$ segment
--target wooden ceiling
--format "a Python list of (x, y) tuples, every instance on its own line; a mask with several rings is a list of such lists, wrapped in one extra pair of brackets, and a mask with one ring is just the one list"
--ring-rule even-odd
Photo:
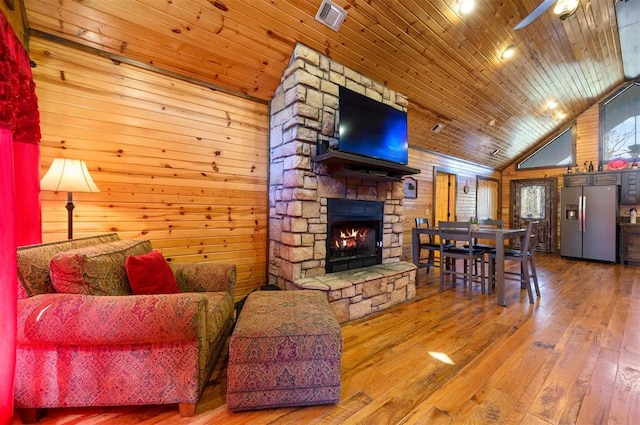
[[(364, 75), (408, 96), (410, 101), (410, 142), (412, 146), (450, 155), (497, 169), (502, 169), (565, 126), (575, 117), (624, 81), (620, 42), (616, 21), (614, 0), (583, 0), (574, 15), (561, 22), (550, 9), (526, 28), (514, 31), (513, 27), (532, 11), (541, 0), (478, 0), (474, 13), (463, 17), (456, 15), (456, 0), (334, 0), (349, 13), (338, 33), (314, 19), (322, 0), (24, 0), (29, 26), (36, 33), (52, 36), (267, 101), (271, 99), (286, 66), (295, 43), (301, 42)], [(516, 45), (516, 56), (504, 61), (500, 58), (502, 50), (511, 45)], [(437, 122), (446, 125), (440, 133), (430, 131)], [(555, 111), (545, 107), (549, 99), (559, 103)]]

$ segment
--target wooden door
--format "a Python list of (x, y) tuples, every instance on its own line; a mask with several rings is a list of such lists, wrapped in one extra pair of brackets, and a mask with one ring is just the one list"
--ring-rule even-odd
[(456, 220), (455, 208), (456, 204), (456, 189), (457, 175), (438, 170), (435, 170), (434, 208), (435, 214), (434, 226), (440, 221), (452, 221)]
[(511, 226), (515, 228), (523, 228), (527, 226), (529, 220), (534, 220), (539, 221), (539, 224), (536, 247), (536, 251), (547, 252), (555, 252), (556, 248), (557, 214), (557, 179), (532, 179), (530, 180), (515, 180), (511, 182), (511, 200), (512, 210), (511, 214), (512, 220)]

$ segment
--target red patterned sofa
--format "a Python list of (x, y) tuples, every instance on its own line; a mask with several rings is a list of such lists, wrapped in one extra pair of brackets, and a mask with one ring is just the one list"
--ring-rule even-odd
[[(147, 240), (120, 239), (116, 233), (85, 238), (18, 248), (18, 319), (15, 391), (15, 406), (24, 423), (36, 421), (46, 407), (104, 406), (177, 403), (182, 416), (192, 415), (233, 326), (234, 309), (235, 266), (200, 263), (171, 265), (180, 293), (145, 295), (132, 295), (127, 283), (125, 263), (128, 256), (138, 256), (151, 252), (151, 245)], [(88, 286), (75, 293), (56, 293), (56, 279), (50, 278), (50, 263), (54, 265), (58, 257), (84, 258), (81, 273)]]

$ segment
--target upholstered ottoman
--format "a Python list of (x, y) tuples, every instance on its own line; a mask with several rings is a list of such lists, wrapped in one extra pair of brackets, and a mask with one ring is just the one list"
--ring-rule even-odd
[(230, 339), (228, 367), (227, 406), (231, 411), (278, 407), (336, 403), (340, 399), (342, 338), (341, 329), (330, 307), (325, 294), (318, 291), (256, 291), (248, 296)]

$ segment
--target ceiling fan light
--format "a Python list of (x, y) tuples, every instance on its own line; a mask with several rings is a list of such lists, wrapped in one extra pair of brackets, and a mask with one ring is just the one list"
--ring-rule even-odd
[(475, 0), (458, 0), (457, 5), (458, 14), (462, 16), (469, 14), (474, 8), (475, 6)]
[(574, 13), (577, 9), (579, 5), (579, 0), (558, 0), (555, 7), (554, 6), (553, 12), (558, 15), (561, 20), (565, 20)]

